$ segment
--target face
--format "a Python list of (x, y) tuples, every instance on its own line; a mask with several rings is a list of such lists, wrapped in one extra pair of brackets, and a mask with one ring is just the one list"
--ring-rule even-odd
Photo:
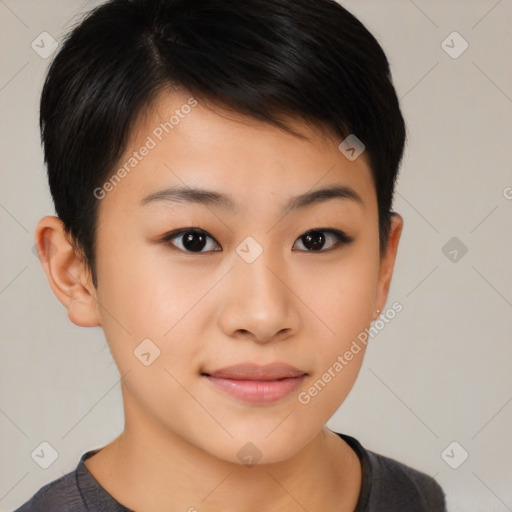
[[(356, 350), (353, 343), (376, 316), (375, 309), (384, 307), (394, 257), (393, 246), (386, 261), (380, 259), (376, 192), (364, 153), (352, 162), (338, 150), (339, 142), (298, 122), (291, 125), (310, 138), (304, 141), (279, 129), (190, 99), (192, 95), (176, 91), (162, 94), (135, 129), (129, 147), (118, 166), (117, 177), (95, 192), (100, 198), (96, 253), (98, 288), (94, 290), (97, 320), (102, 327), (123, 380), (126, 427), (144, 424), (156, 436), (181, 439), (221, 459), (239, 463), (245, 451), (257, 450), (265, 463), (288, 459), (316, 436), (347, 396), (359, 372), (366, 346), (360, 341)], [(327, 187), (336, 191), (313, 197), (307, 195)]]

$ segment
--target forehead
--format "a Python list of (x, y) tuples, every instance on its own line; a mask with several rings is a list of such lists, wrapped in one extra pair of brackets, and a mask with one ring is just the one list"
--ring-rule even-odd
[[(150, 105), (142, 111), (130, 134), (130, 143), (128, 149), (142, 145), (147, 137), (151, 136), (159, 147), (166, 146), (175, 146), (180, 142), (196, 148), (193, 158), (203, 153), (222, 153), (223, 159), (231, 155), (234, 159), (239, 155), (246, 160), (255, 154), (261, 158), (266, 154), (271, 155), (274, 161), (304, 155), (327, 151), (336, 145), (336, 137), (320, 126), (306, 123), (290, 116), (281, 115), (284, 123), (305, 138), (300, 138), (278, 127), (219, 105), (200, 97), (195, 96), (180, 87), (169, 91), (162, 91)], [(225, 149), (229, 149), (229, 153), (225, 154)]]
[(160, 92), (150, 107), (141, 113), (130, 135), (126, 150), (118, 163), (118, 168), (129, 168), (129, 175), (111, 196), (118, 195), (122, 188), (128, 193), (140, 197), (156, 192), (166, 185), (193, 186), (221, 190), (233, 190), (235, 195), (245, 192), (247, 199), (261, 192), (265, 194), (270, 191), (284, 197), (297, 196), (307, 190), (335, 183), (346, 185), (357, 190), (364, 203), (376, 201), (371, 172), (364, 154), (351, 162), (337, 149), (341, 140), (321, 127), (288, 117), (283, 119), (286, 124), (306, 138), (302, 139), (277, 127), (205, 101), (182, 89)]

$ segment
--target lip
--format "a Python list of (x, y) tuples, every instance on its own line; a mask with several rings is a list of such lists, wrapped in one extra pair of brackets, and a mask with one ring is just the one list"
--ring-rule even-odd
[(285, 363), (278, 362), (265, 365), (259, 365), (252, 363), (244, 363), (209, 372), (202, 372), (202, 376), (218, 389), (244, 402), (257, 403), (270, 403), (284, 398), (300, 386), (308, 373)]

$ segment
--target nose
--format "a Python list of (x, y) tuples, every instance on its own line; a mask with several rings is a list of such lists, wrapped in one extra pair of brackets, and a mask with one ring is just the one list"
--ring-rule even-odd
[(276, 261), (269, 251), (265, 251), (253, 262), (249, 263), (237, 255), (234, 260), (234, 266), (224, 281), (224, 285), (219, 293), (222, 302), (219, 311), (218, 321), (221, 329), (229, 336), (241, 339), (250, 339), (258, 343), (267, 343), (273, 340), (282, 340), (288, 338), (298, 331), (300, 320), (297, 297), (294, 293), (289, 272), (285, 272), (283, 264)]

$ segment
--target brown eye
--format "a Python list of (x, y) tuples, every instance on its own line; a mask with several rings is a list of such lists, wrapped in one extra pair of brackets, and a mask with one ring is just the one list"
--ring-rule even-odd
[(208, 252), (218, 250), (211, 247), (211, 242), (209, 245), (209, 240), (213, 241), (218, 247), (218, 245), (214, 238), (206, 232), (202, 230), (194, 228), (189, 228), (172, 232), (164, 237), (162, 241), (166, 243), (171, 244), (178, 249), (187, 252), (196, 252), (194, 253)]
[[(219, 245), (215, 239), (205, 231), (197, 228), (187, 228), (174, 231), (166, 235), (162, 238), (162, 242), (184, 252), (193, 253), (198, 253), (217, 252), (221, 250)], [(297, 239), (305, 249), (298, 249), (305, 252), (324, 252), (351, 243), (353, 238), (338, 230), (328, 229), (314, 229), (307, 232)]]
[[(307, 232), (297, 239), (302, 244), (306, 251), (311, 252), (321, 252), (336, 248), (338, 246), (345, 245), (353, 241), (353, 238), (338, 230), (326, 229), (315, 229)], [(327, 249), (325, 246), (327, 241)]]

